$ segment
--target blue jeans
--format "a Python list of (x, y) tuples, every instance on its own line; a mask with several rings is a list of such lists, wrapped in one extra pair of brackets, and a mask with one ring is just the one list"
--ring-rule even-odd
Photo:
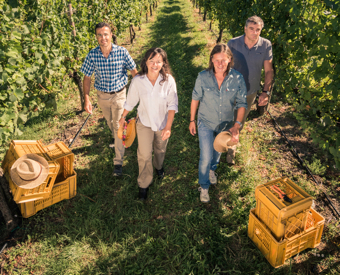
[(208, 189), (211, 184), (209, 180), (209, 174), (210, 170), (215, 171), (219, 162), (221, 154), (213, 149), (213, 144), (214, 140), (218, 132), (210, 129), (205, 126), (202, 121), (198, 120), (197, 124), (199, 141), (200, 150), (199, 171), (199, 183), (202, 188)]

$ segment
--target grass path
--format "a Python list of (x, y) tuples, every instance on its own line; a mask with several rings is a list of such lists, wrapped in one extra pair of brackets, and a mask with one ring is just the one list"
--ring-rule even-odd
[[(277, 270), (272, 268), (247, 236), (247, 227), (249, 212), (255, 205), (254, 189), (257, 185), (285, 174), (289, 175), (312, 194), (318, 194), (303, 176), (294, 178), (294, 171), (275, 164), (285, 153), (269, 149), (276, 146), (279, 139), (270, 127), (262, 127), (269, 121), (265, 116), (247, 123), (241, 137), (243, 141), (234, 167), (228, 167), (223, 157), (218, 169), (219, 179), (217, 186), (210, 189), (211, 202), (207, 204), (200, 203), (198, 190), (198, 163), (199, 157), (198, 138), (189, 135), (188, 124), (192, 89), (198, 73), (208, 66), (208, 59), (215, 37), (193, 13), (192, 4), (187, 0), (162, 0), (153, 19), (137, 35), (137, 42), (132, 46), (126, 46), (135, 60), (140, 60), (147, 49), (161, 46), (168, 54), (169, 60), (177, 85), (179, 100), (179, 111), (176, 115), (165, 161), (166, 176), (162, 182), (156, 180), (151, 186), (149, 199), (144, 203), (137, 200), (137, 183), (138, 167), (136, 157), (137, 141), (126, 152), (122, 179), (116, 179), (111, 176), (113, 169), (113, 152), (107, 145), (110, 139), (109, 131), (99, 111), (91, 119), (75, 150), (75, 165), (78, 176), (78, 195), (71, 200), (62, 202), (45, 209), (29, 219), (24, 219), (18, 234), (23, 237), (21, 242), (7, 250), (2, 267), (5, 274), (58, 274), (286, 274), (291, 272), (304, 274), (311, 266), (301, 265), (292, 269), (288, 264)], [(34, 121), (24, 139), (43, 139), (47, 143), (58, 140), (67, 140), (73, 136), (72, 128), (82, 120), (70, 114), (76, 105), (73, 95), (67, 95), (64, 101), (70, 101), (60, 114)], [(91, 97), (95, 100), (94, 91)]]

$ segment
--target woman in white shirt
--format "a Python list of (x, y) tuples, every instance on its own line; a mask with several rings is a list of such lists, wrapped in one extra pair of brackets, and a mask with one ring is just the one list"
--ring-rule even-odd
[[(141, 63), (141, 69), (131, 82), (129, 89), (122, 116), (119, 122), (121, 128), (123, 127), (127, 114), (139, 103), (138, 110), (137, 108), (139, 118), (136, 125), (138, 142), (138, 149), (137, 153), (139, 169), (138, 183), (139, 187), (139, 198), (144, 201), (147, 197), (148, 187), (152, 183), (153, 177), (153, 165), (160, 180), (164, 177), (164, 170), (163, 165), (168, 139), (171, 134), (171, 128), (174, 118), (175, 113), (178, 112), (178, 102), (176, 84), (174, 79), (171, 74), (166, 52), (160, 48), (153, 48), (147, 51)], [(154, 157), (152, 162), (152, 153), (154, 150)]]

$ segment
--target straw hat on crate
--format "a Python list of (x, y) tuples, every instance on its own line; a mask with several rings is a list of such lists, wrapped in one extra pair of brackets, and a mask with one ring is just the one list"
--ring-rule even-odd
[(46, 159), (35, 154), (26, 154), (15, 161), (11, 168), (10, 173), (11, 178), (14, 183), (19, 187), (25, 189), (31, 189), (39, 186), (44, 182), (48, 175), (49, 169), (49, 165)]

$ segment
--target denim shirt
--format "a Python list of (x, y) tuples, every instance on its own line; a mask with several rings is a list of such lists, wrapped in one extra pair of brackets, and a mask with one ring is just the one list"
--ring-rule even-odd
[(247, 92), (246, 85), (242, 74), (232, 68), (224, 79), (220, 89), (218, 88), (218, 84), (213, 71), (205, 70), (199, 73), (192, 94), (192, 99), (201, 101), (200, 102), (198, 113), (198, 120), (204, 123), (205, 126), (214, 131), (219, 132), (223, 129), (226, 124), (232, 122), (234, 118), (234, 110), (242, 107), (247, 108), (247, 99), (246, 101)]

